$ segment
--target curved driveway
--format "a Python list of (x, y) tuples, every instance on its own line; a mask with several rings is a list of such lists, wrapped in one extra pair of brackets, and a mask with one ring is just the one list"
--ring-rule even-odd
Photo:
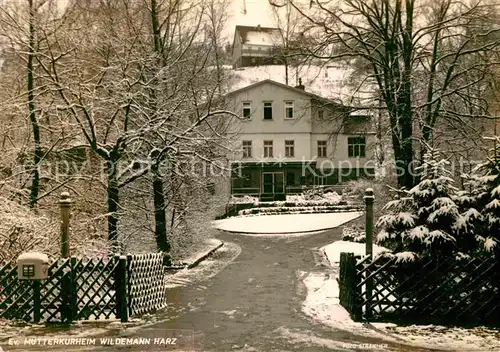
[[(108, 332), (104, 337), (113, 340), (117, 338), (132, 345), (96, 345), (92, 347), (62, 346), (56, 350), (76, 351), (199, 351), (216, 352), (237, 351), (256, 352), (279, 351), (283, 352), (296, 351), (312, 352), (339, 351), (430, 351), (392, 343), (383, 348), (367, 348), (370, 344), (380, 346), (388, 342), (373, 338), (357, 336), (353, 333), (332, 328), (319, 323), (302, 313), (302, 304), (305, 299), (307, 291), (302, 282), (306, 274), (329, 275), (332, 269), (322, 263), (322, 258), (317, 249), (341, 238), (341, 227), (320, 233), (289, 237), (259, 237), (219, 232), (215, 235), (226, 243), (224, 247), (198, 267), (182, 275), (171, 276), (169, 282), (167, 310), (154, 316), (157, 322), (148, 326), (129, 327)], [(149, 344), (136, 345), (132, 343), (149, 338)], [(177, 338), (176, 345), (168, 345), (168, 338)]]
[[(306, 289), (297, 276), (298, 272), (327, 272), (331, 270), (321, 263), (319, 253), (313, 249), (340, 239), (341, 228), (320, 233), (299, 237), (254, 237), (235, 234), (221, 233), (217, 236), (231, 247), (241, 246), (241, 254), (216, 275), (206, 280), (197, 281), (189, 286), (172, 288), (167, 292), (170, 304), (167, 314), (171, 319), (136, 332), (134, 336), (155, 338), (177, 334), (185, 335), (184, 342), (188, 341), (188, 336), (192, 336), (197, 351), (328, 351), (347, 351), (346, 343), (358, 344), (363, 343), (384, 344), (384, 341), (356, 336), (349, 333), (324, 326), (314, 321), (301, 312), (301, 305), (305, 297)], [(418, 351), (405, 346), (391, 345), (384, 351)], [(229, 251), (221, 251), (214, 259), (224, 261)], [(136, 348), (126, 350), (141, 350)]]

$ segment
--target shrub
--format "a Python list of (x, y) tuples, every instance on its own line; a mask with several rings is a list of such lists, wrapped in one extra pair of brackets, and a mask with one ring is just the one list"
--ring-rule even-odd
[(254, 215), (258, 214), (265, 215), (288, 214), (311, 213), (320, 213), (343, 212), (357, 211), (360, 209), (355, 206), (343, 205), (320, 205), (316, 206), (301, 206), (287, 207), (283, 206), (273, 207), (266, 207), (247, 209), (242, 210), (237, 214), (241, 216), (246, 215)]
[(349, 226), (344, 226), (342, 230), (342, 240), (347, 241), (361, 243), (365, 243), (366, 241), (366, 235), (365, 231), (363, 227), (357, 226), (351, 226), (347, 225)]
[(335, 192), (320, 193), (318, 192), (307, 192), (299, 195), (288, 195), (286, 201), (290, 203), (301, 203), (305, 204), (311, 202), (323, 202), (333, 204), (338, 204), (343, 201), (341, 196)]
[(229, 201), (229, 204), (236, 204), (249, 203), (258, 204), (259, 200), (257, 197), (250, 196), (246, 195), (242, 196), (234, 196), (232, 195)]
[[(24, 206), (0, 196), (0, 263), (5, 262), (15, 261), (20, 254), (29, 251), (35, 251), (46, 253), (50, 257), (55, 258), (59, 257), (59, 241), (60, 221), (59, 214), (56, 213), (54, 217), (44, 216), (36, 214), (28, 207)], [(98, 238), (92, 238), (90, 231), (85, 231), (84, 226), (74, 218), (72, 220), (70, 243), (71, 249), (71, 254), (75, 256), (90, 255), (96, 255), (101, 256), (107, 252), (106, 242)]]
[[(391, 183), (384, 180), (377, 180), (360, 179), (347, 182), (343, 194), (345, 201), (353, 203), (359, 203), (364, 205), (364, 196), (367, 188), (373, 188), (375, 198), (374, 207), (374, 219), (376, 220), (386, 212), (383, 209), (386, 204), (393, 199), (393, 195), (391, 193), (391, 189), (394, 189)], [(354, 221), (355, 225), (361, 228), (364, 228), (364, 216)], [(375, 229), (376, 233), (379, 229), (376, 225)]]

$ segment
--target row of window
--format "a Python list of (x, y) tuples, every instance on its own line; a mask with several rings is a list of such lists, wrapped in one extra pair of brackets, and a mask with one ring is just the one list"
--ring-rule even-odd
[(261, 51), (261, 50), (265, 51), (269, 51), (271, 49), (267, 46), (265, 47), (261, 46), (257, 46), (245, 45), (243, 46), (243, 50), (256, 50)]
[[(366, 147), (366, 142), (365, 137), (348, 137), (348, 157), (365, 157)], [(327, 158), (327, 140), (319, 140), (317, 143), (317, 156), (320, 158)], [(295, 144), (293, 140), (285, 140), (285, 157), (295, 157)], [(252, 141), (244, 140), (246, 141), (242, 141), (243, 158), (252, 158)], [(264, 153), (264, 157), (274, 157), (273, 148), (273, 140), (264, 140), (263, 143)]]
[[(284, 101), (284, 119), (295, 119), (294, 105), (294, 101)], [(265, 101), (263, 104), (263, 118), (266, 120), (273, 120), (273, 102)], [(251, 102), (242, 102), (242, 114), (243, 118), (248, 119), (252, 118), (252, 106)]]
[[(284, 119), (295, 119), (294, 103), (293, 101), (284, 101)], [(266, 120), (273, 120), (273, 110), (272, 106), (273, 102), (265, 101), (263, 104), (263, 118)], [(242, 116), (246, 119), (251, 119), (252, 115), (252, 103), (247, 101), (248, 102), (242, 102)], [(322, 109), (318, 109), (317, 114), (319, 119), (325, 119), (325, 111)]]

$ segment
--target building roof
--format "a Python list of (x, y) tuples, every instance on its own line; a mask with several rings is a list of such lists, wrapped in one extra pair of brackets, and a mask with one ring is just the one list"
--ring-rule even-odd
[(231, 95), (238, 94), (246, 90), (254, 88), (261, 85), (267, 84), (271, 84), (281, 88), (287, 89), (309, 97), (312, 99), (339, 106), (343, 106), (339, 102), (326, 98), (320, 96), (306, 91), (306, 90), (301, 89), (281, 83), (274, 81), (270, 79), (267, 79), (260, 81), (239, 89), (233, 91), (228, 93), (227, 96)]
[(240, 38), (242, 44), (265, 45), (271, 46), (279, 43), (280, 39), (280, 31), (278, 28), (255, 26), (245, 26), (237, 25), (235, 28), (235, 37), (237, 34)]
[(368, 134), (373, 133), (374, 129), (373, 123), (370, 115), (350, 115), (349, 118), (344, 121), (344, 133), (349, 134)]

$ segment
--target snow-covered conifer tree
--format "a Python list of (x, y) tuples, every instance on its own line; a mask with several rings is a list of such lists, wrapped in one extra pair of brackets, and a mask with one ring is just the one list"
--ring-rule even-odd
[(469, 191), (461, 194), (459, 198), (459, 204), (464, 210), (464, 216), (467, 222), (472, 224), (475, 235), (474, 239), (479, 243), (479, 250), (491, 253), (500, 253), (500, 249), (498, 243), (500, 239), (500, 137), (496, 136), (493, 141), (495, 145), (491, 151), (491, 155), (485, 163), (481, 164), (474, 170), (472, 175), (466, 175), (469, 187)]
[(386, 204), (384, 210), (389, 213), (380, 217), (377, 224), (382, 230), (378, 235), (378, 241), (396, 252), (409, 252), (407, 257), (411, 258), (416, 254), (431, 254), (450, 255), (461, 251), (457, 239), (457, 229), (459, 224), (463, 224), (464, 220), (455, 201), (458, 191), (451, 176), (448, 166), (449, 162), (441, 158), (438, 151), (430, 149), (425, 155), (423, 164), (416, 169), (420, 177), (420, 182), (409, 191), (399, 190), (400, 197)]

